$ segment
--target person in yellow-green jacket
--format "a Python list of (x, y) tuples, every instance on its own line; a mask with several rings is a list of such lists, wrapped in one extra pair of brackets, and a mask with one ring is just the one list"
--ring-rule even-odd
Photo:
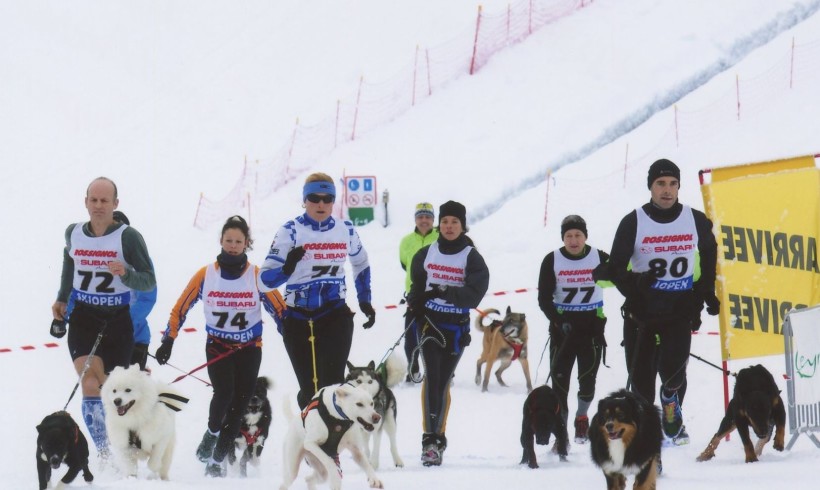
[[(412, 283), (410, 265), (415, 254), (423, 247), (433, 243), (439, 238), (439, 232), (434, 226), (434, 208), (432, 204), (427, 202), (420, 202), (415, 209), (415, 229), (401, 240), (399, 248), (399, 257), (402, 269), (406, 271), (405, 290), (405, 297), (410, 291)], [(420, 382), (419, 371), (418, 333), (412, 315), (406, 314), (405, 319), (405, 329), (404, 348), (408, 363), (408, 373), (406, 381), (410, 383), (414, 379)]]

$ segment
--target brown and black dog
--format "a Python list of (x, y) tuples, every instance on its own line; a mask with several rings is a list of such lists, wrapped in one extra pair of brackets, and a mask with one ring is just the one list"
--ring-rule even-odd
[[(482, 312), (475, 321), (475, 328), (483, 333), (483, 351), (476, 364), (475, 384), (482, 384), (482, 392), (487, 391), (491, 370), (495, 361), (500, 359), (501, 365), (495, 374), (500, 385), (507, 386), (500, 375), (518, 358), (524, 372), (528, 392), (532, 390), (532, 386), (527, 355), (528, 327), (524, 313), (513, 313), (508, 306), (504, 317), (502, 321), (494, 320), (488, 325), (483, 324), (483, 318), (490, 314), (501, 314), (497, 309), (488, 309)], [(481, 367), (486, 361), (486, 367), (482, 383), (481, 378)]]
[[(775, 429), (774, 450), (784, 451), (784, 445), (786, 414), (782, 398), (772, 375), (766, 368), (759, 364), (742, 369), (738, 372), (732, 399), (720, 424), (717, 432), (702, 453), (695, 460), (701, 462), (712, 459), (721, 440), (736, 428), (745, 449), (745, 462), (757, 462), (765, 444), (770, 440), (773, 429)], [(757, 444), (753, 447), (749, 432), (750, 426), (758, 438)]]
[(600, 400), (597, 412), (590, 421), (589, 437), (592, 460), (604, 473), (608, 490), (623, 490), (626, 486), (626, 478), (630, 475), (635, 475), (633, 490), (655, 490), (660, 461), (661, 443), (663, 438), (660, 417), (660, 409), (639, 395), (623, 390), (619, 390)]

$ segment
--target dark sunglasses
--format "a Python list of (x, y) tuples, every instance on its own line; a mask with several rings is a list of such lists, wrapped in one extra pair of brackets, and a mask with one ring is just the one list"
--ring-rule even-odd
[(335, 196), (328, 194), (321, 196), (317, 194), (307, 194), (306, 199), (312, 203), (317, 203), (322, 202), (327, 204), (335, 202)]

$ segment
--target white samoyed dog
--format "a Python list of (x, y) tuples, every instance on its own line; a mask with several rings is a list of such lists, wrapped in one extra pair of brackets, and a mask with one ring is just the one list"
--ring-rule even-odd
[(125, 476), (137, 477), (137, 461), (147, 459), (148, 468), (163, 480), (167, 480), (175, 443), (175, 412), (180, 410), (188, 400), (180, 395), (168, 385), (151, 378), (147, 372), (140, 371), (138, 365), (133, 365), (128, 368), (117, 367), (112, 371), (103, 385), (101, 396), (105, 410), (105, 423), (111, 447), (117, 467)]

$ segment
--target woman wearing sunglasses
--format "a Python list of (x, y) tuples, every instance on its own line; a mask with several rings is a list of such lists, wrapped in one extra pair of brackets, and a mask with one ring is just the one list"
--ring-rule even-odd
[(370, 269), (367, 254), (351, 222), (333, 219), (332, 212), (336, 191), (332, 178), (323, 173), (314, 173), (307, 177), (303, 190), (303, 205), (305, 213), (285, 223), (276, 234), (260, 271), (261, 284), (270, 289), (285, 284), (285, 300), (288, 307), (283, 323), (283, 340), (300, 387), (297, 399), (300, 408), (306, 407), (315, 393), (322, 387), (344, 381), (346, 365), (353, 337), (353, 313), (345, 302), (347, 290), (344, 266), (348, 259), (351, 263), (360, 311), (369, 318), (363, 328), (369, 328), (375, 323), (375, 312), (371, 304)]

